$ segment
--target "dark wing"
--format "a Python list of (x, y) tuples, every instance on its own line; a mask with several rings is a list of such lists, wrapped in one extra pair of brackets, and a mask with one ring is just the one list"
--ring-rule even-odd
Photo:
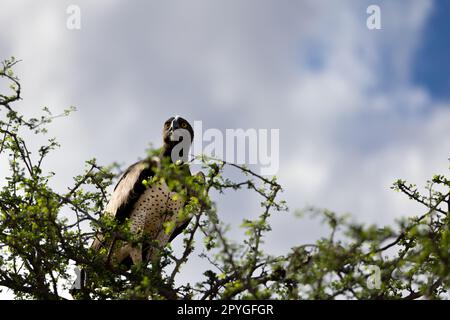
[[(130, 215), (136, 201), (145, 190), (145, 186), (142, 184), (142, 180), (151, 178), (154, 174), (154, 169), (158, 164), (158, 160), (154, 158), (150, 160), (145, 160), (137, 162), (128, 168), (119, 180), (114, 189), (112, 196), (105, 209), (106, 214), (109, 214), (115, 217), (119, 223), (124, 222)], [(101, 231), (97, 232), (91, 247), (96, 250), (98, 250), (105, 245)]]
[(188, 220), (181, 225), (176, 228), (175, 229), (171, 235), (169, 239), (169, 243), (170, 242), (182, 232), (183, 232), (184, 229), (187, 228), (192, 218), (189, 218)]
[(154, 169), (157, 164), (155, 160), (147, 161), (149, 160), (142, 160), (130, 166), (121, 177), (114, 189), (113, 193), (105, 211), (110, 214), (115, 216), (115, 217), (119, 222), (123, 222), (131, 214), (134, 204), (145, 190), (146, 186), (141, 182), (145, 179), (150, 179), (154, 174)]

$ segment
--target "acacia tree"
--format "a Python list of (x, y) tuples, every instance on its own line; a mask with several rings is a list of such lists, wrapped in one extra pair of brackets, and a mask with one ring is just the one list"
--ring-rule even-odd
[[(108, 250), (94, 252), (88, 247), (97, 229), (107, 238), (138, 243), (144, 240), (130, 233), (126, 222), (120, 225), (103, 213), (108, 196), (108, 188), (120, 174), (120, 165), (101, 166), (93, 159), (86, 162), (86, 170), (75, 177), (72, 185), (63, 193), (53, 190), (49, 185), (56, 175), (45, 167), (45, 160), (49, 153), (60, 145), (51, 137), (46, 144), (32, 150), (26, 136), (47, 135), (46, 126), (57, 117), (69, 115), (75, 109), (69, 108), (60, 115), (54, 115), (45, 107), (40, 118), (27, 118), (14, 107), (21, 99), (21, 88), (19, 80), (12, 70), (17, 62), (13, 57), (4, 61), (0, 69), (0, 78), (10, 84), (10, 93), (0, 94), (0, 161), (8, 166), (1, 168), (0, 215), (0, 287), (11, 289), (17, 298), (30, 299), (63, 299), (62, 293), (70, 288), (74, 279), (72, 269), (74, 264), (87, 271), (89, 280), (83, 290), (74, 291), (74, 297), (80, 299), (335, 299), (390, 299), (447, 298), (449, 289), (450, 243), (449, 215), (450, 209), (450, 181), (444, 175), (436, 175), (426, 185), (427, 194), (421, 194), (416, 186), (401, 180), (395, 182), (393, 189), (404, 194), (411, 200), (423, 204), (423, 215), (402, 219), (395, 228), (350, 223), (348, 219), (328, 210), (309, 208), (302, 210), (324, 218), (322, 222), (329, 226), (330, 234), (310, 244), (300, 244), (279, 257), (263, 252), (262, 246), (265, 236), (271, 231), (269, 218), (276, 212), (289, 210), (279, 196), (282, 189), (275, 178), (266, 178), (245, 167), (215, 159), (202, 157), (205, 181), (189, 177), (181, 184), (170, 178), (178, 174), (176, 165), (168, 165), (158, 172), (152, 181), (141, 181), (146, 186), (164, 177), (171, 189), (179, 192), (187, 205), (178, 215), (192, 217), (190, 225), (183, 233), (183, 249), (177, 253), (170, 245), (159, 249), (159, 260), (151, 264), (137, 265), (128, 270), (111, 263)], [(256, 219), (244, 219), (240, 227), (245, 229), (246, 239), (239, 244), (227, 237), (228, 228), (219, 218), (216, 205), (207, 195), (212, 189), (222, 192), (228, 189), (238, 191), (245, 187), (261, 197), (261, 212)], [(183, 272), (182, 266), (189, 260), (195, 245), (202, 246), (202, 256), (211, 266), (203, 271), (204, 279), (193, 285), (176, 283), (175, 277)], [(241, 181), (233, 181), (225, 176), (224, 171), (226, 167), (238, 170)], [(184, 194), (180, 185), (188, 185), (196, 196)], [(164, 226), (169, 231), (173, 226), (168, 224)]]

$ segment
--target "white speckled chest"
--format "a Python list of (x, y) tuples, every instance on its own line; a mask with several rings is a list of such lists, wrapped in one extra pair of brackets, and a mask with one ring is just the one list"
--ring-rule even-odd
[(130, 217), (131, 223), (131, 231), (136, 232), (142, 232), (154, 239), (159, 238), (164, 230), (163, 222), (174, 221), (177, 217), (178, 212), (182, 206), (182, 201), (179, 196), (178, 199), (174, 200), (175, 193), (170, 191), (165, 183), (161, 183), (148, 187), (136, 202)]

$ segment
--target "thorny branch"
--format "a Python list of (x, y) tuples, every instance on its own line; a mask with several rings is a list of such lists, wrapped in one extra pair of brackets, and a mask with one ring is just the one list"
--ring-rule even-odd
[[(13, 108), (13, 104), (21, 100), (20, 80), (11, 71), (18, 61), (11, 59), (3, 62), (0, 68), (0, 78), (11, 83), (12, 95), (0, 94), (0, 157), (7, 160), (9, 165), (0, 193), (0, 286), (10, 288), (18, 298), (63, 299), (74, 279), (71, 269), (75, 264), (88, 270), (90, 284), (78, 298), (89, 299), (239, 299), (243, 298), (272, 299), (338, 299), (343, 297), (353, 299), (436, 299), (448, 297), (449, 284), (450, 208), (450, 182), (444, 175), (434, 176), (428, 187), (428, 195), (421, 195), (414, 186), (398, 180), (395, 189), (426, 208), (425, 214), (399, 222), (396, 231), (389, 227), (368, 226), (351, 223), (331, 211), (312, 208), (310, 212), (320, 215), (330, 228), (330, 234), (312, 243), (297, 245), (285, 254), (273, 256), (264, 251), (264, 241), (271, 228), (272, 213), (287, 210), (285, 202), (278, 199), (282, 188), (275, 178), (262, 176), (245, 166), (201, 156), (205, 181), (186, 180), (186, 184), (196, 192), (186, 196), (187, 209), (183, 214), (194, 217), (182, 236), (184, 246), (179, 250), (168, 247), (159, 248), (160, 260), (156, 264), (135, 266), (129, 271), (109, 263), (108, 252), (95, 252), (88, 248), (98, 229), (107, 237), (137, 244), (145, 239), (136, 239), (129, 231), (126, 224), (120, 225), (103, 213), (109, 189), (119, 172), (117, 165), (101, 166), (94, 160), (88, 161), (85, 172), (75, 177), (72, 186), (62, 193), (53, 190), (49, 184), (54, 175), (44, 169), (44, 158), (59, 145), (53, 138), (35, 151), (21, 133), (25, 130), (41, 135), (46, 134), (46, 124), (58, 117), (68, 115), (72, 109), (54, 117), (47, 108), (41, 118), (28, 119)], [(228, 235), (229, 227), (222, 222), (217, 206), (210, 197), (212, 191), (221, 196), (224, 191), (238, 191), (245, 188), (255, 194), (248, 201), (261, 201), (261, 213), (251, 220), (248, 214), (243, 215), (242, 228), (245, 233), (241, 239), (231, 239)], [(214, 270), (202, 270), (203, 277), (194, 284), (178, 283), (177, 279), (196, 248), (202, 250), (200, 255)], [(375, 290), (367, 287), (367, 281), (371, 275), (364, 271), (366, 266), (377, 266), (381, 271), (381, 287)], [(240, 178), (236, 182), (226, 176), (227, 170), (235, 170)], [(441, 191), (434, 190), (435, 184)]]

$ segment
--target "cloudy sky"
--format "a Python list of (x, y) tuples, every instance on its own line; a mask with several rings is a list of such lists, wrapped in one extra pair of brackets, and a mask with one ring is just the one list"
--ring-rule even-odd
[[(113, 1), (36, 1), (0, 0), (0, 60), (13, 55), (22, 61), (16, 70), (23, 83), (23, 100), (18, 107), (27, 114), (34, 114), (44, 105), (57, 112), (73, 104), (79, 110), (68, 119), (61, 119), (52, 124), (50, 135), (57, 136), (63, 147), (49, 158), (47, 166), (58, 174), (53, 186), (62, 190), (70, 185), (72, 176), (81, 172), (84, 160), (95, 157), (104, 165), (114, 161), (129, 165), (141, 156), (150, 142), (159, 147), (162, 123), (171, 115), (179, 114), (192, 121), (201, 119), (204, 128), (280, 129), (280, 163), (279, 178), (285, 189), (283, 196), (292, 210), (311, 205), (351, 214), (356, 221), (392, 225), (397, 217), (421, 213), (420, 208), (389, 188), (398, 177), (422, 185), (435, 173), (447, 173), (450, 153), (450, 19), (450, 3), (444, 0), (378, 1), (271, 0)], [(316, 223), (294, 218), (292, 214), (282, 214), (272, 218), (274, 230), (267, 242), (268, 250), (275, 253), (286, 252), (290, 246), (316, 239), (324, 232)], [(226, 221), (235, 224), (258, 213), (258, 200), (244, 193), (217, 198), (220, 216)], [(368, 30), (366, 9), (372, 3), (381, 7), (381, 30)], [(78, 5), (81, 11), (81, 30), (66, 29), (67, 6)], [(186, 266), (194, 274), (194, 267)]]

